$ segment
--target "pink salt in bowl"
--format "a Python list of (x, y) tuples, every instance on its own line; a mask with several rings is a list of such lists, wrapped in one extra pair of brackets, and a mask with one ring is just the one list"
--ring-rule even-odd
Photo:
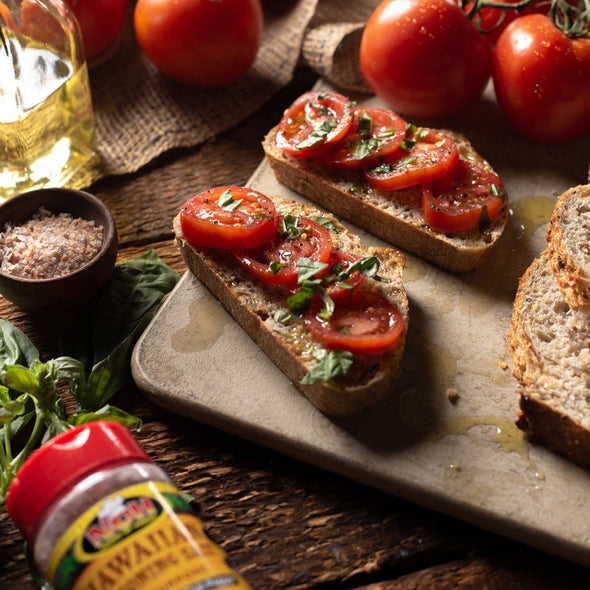
[(12, 198), (0, 205), (0, 294), (20, 307), (30, 310), (46, 310), (52, 308), (73, 307), (90, 301), (107, 282), (115, 265), (118, 247), (117, 228), (111, 212), (103, 202), (92, 194), (79, 190), (60, 188), (50, 188), (26, 192)]

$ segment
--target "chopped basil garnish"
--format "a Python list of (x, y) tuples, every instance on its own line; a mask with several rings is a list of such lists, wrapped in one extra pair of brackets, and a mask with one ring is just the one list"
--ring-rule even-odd
[(328, 134), (339, 124), (336, 118), (331, 117), (322, 121), (318, 128), (314, 129), (306, 139), (298, 144), (297, 149), (305, 149), (316, 145), (325, 139)]
[(240, 199), (234, 199), (232, 194), (231, 189), (226, 189), (220, 196), (218, 200), (218, 206), (223, 210), (228, 212), (232, 212), (236, 210), (244, 200)]
[(479, 232), (483, 233), (490, 227), (491, 223), (488, 212), (487, 206), (483, 204), (479, 222)]
[(345, 377), (353, 363), (354, 357), (352, 353), (348, 351), (344, 351), (338, 349), (325, 353), (317, 351), (316, 357), (321, 357), (320, 361), (311, 371), (306, 374), (301, 383), (305, 385), (309, 385), (321, 381), (327, 381), (331, 379), (336, 379)]
[[(324, 287), (332, 282), (343, 288), (352, 288), (345, 282), (355, 271), (362, 271), (369, 278), (382, 282), (388, 282), (385, 278), (378, 276), (379, 261), (376, 256), (362, 258), (343, 270), (343, 264), (336, 264), (324, 278), (320, 279), (311, 278), (320, 270), (324, 269), (326, 265), (312, 261), (308, 258), (303, 258), (298, 261), (299, 282), (300, 288), (287, 299), (287, 305), (291, 314), (282, 314), (280, 321), (284, 322), (296, 318), (301, 318), (306, 312), (315, 294), (319, 292), (324, 304), (318, 315), (327, 320), (331, 317), (333, 310), (333, 303)], [(303, 278), (308, 275), (308, 278)]]
[(316, 261), (306, 257), (298, 259), (297, 270), (298, 268), (298, 284), (303, 284), (306, 280), (310, 279), (314, 276), (319, 272), (327, 268), (328, 264)]
[(406, 131), (405, 139), (403, 140), (401, 145), (401, 149), (408, 151), (416, 144), (417, 140), (427, 136), (431, 129), (419, 127), (419, 128), (412, 124), (408, 124)]
[(492, 196), (496, 196), (501, 198), (501, 199), (504, 204), (507, 200), (507, 192), (504, 187), (499, 186), (494, 184), (490, 184), (489, 187), (489, 192)]
[(329, 231), (334, 232), (338, 231), (332, 219), (322, 216), (311, 216), (308, 218), (317, 223)]
[(269, 265), (269, 271), (273, 274), (277, 274), (284, 265), (284, 264), (277, 261), (271, 261)]
[(302, 226), (301, 218), (289, 214), (284, 216), (282, 220), (278, 229), (279, 233), (283, 239), (288, 239), (292, 240), (296, 239), (302, 235), (305, 231), (305, 227)]

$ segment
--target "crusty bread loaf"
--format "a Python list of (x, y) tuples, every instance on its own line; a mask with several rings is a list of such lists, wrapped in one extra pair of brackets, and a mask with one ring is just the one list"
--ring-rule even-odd
[[(343, 219), (349, 220), (361, 228), (408, 252), (416, 254), (450, 271), (469, 271), (482, 265), (502, 234), (507, 221), (507, 210), (497, 217), (482, 235), (478, 229), (458, 232), (444, 232), (432, 230), (424, 222), (421, 203), (421, 187), (416, 186), (396, 191), (385, 191), (369, 188), (361, 171), (349, 171), (336, 174), (307, 159), (290, 157), (275, 145), (276, 126), (268, 132), (263, 142), (263, 147), (268, 161), (275, 175), (280, 182)], [(461, 157), (492, 171), (491, 166), (474, 149), (465, 137), (456, 133), (446, 131), (457, 143)]]
[(572, 188), (561, 195), (556, 204), (550, 223), (547, 239), (547, 243), (551, 253), (550, 264), (558, 285), (568, 303), (573, 309), (590, 308), (590, 184)]
[(519, 380), (520, 414), (517, 423), (521, 429), (542, 439), (548, 447), (590, 468), (590, 312), (582, 310), (574, 311), (568, 304), (559, 289), (551, 268), (549, 249), (545, 249), (541, 256), (534, 261), (521, 278), (514, 305), (508, 340), (510, 351), (513, 357), (513, 374)]
[(408, 323), (408, 299), (402, 281), (405, 258), (401, 253), (387, 248), (366, 248), (362, 246), (359, 237), (348, 232), (344, 226), (331, 216), (324, 214), (317, 209), (279, 197), (272, 197), (278, 214), (330, 217), (337, 231), (331, 232), (335, 249), (366, 256), (377, 256), (380, 262), (379, 273), (387, 282), (366, 278), (361, 288), (380, 293), (397, 306), (404, 319), (404, 330), (396, 344), (386, 352), (377, 355), (357, 356), (346, 380), (332, 380), (303, 386), (300, 381), (319, 362), (312, 350), (324, 348), (310, 333), (303, 319), (292, 320), (285, 324), (279, 323), (273, 319), (276, 311), (286, 309), (287, 292), (281, 288), (268, 286), (255, 280), (237, 264), (232, 256), (221, 250), (193, 247), (184, 239), (178, 215), (174, 221), (176, 241), (187, 265), (204, 285), (215, 295), (234, 318), (303, 394), (320, 410), (328, 415), (343, 416), (356, 414), (380, 401), (391, 389), (400, 372)]

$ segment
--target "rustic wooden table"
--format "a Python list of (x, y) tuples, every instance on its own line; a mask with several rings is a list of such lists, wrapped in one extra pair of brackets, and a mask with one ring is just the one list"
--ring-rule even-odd
[[(116, 405), (142, 418), (144, 425), (137, 437), (157, 463), (171, 475), (181, 489), (198, 499), (203, 519), (211, 536), (227, 551), (232, 562), (257, 589), (355, 589), (388, 590), (473, 588), (538, 589), (590, 588), (587, 570), (465, 524), (170, 413), (146, 400), (132, 382), (111, 401)], [(172, 240), (171, 221), (182, 203), (195, 192), (220, 184), (244, 185), (263, 157), (260, 141), (269, 121), (277, 121), (286, 105), (316, 80), (313, 74), (301, 69), (292, 83), (245, 123), (198, 148), (170, 153), (139, 173), (127, 177), (103, 180), (90, 189), (108, 205), (117, 221), (121, 261), (154, 249), (160, 257), (179, 272), (184, 272), (184, 264)], [(34, 588), (24, 556), (22, 539), (5, 514), (0, 517), (0, 590)], [(56, 339), (65, 318), (27, 313), (0, 297), (0, 316), (23, 330), (40, 350), (43, 359), (56, 357)]]

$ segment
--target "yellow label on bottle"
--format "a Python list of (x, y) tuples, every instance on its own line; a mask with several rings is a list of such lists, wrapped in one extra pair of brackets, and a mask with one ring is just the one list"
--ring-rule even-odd
[(207, 537), (201, 521), (182, 498), (175, 487), (161, 482), (149, 482), (128, 487), (106, 497), (77, 519), (58, 542), (50, 563), (48, 579), (57, 590), (175, 590), (251, 589), (249, 585), (228, 565), (224, 551)]

